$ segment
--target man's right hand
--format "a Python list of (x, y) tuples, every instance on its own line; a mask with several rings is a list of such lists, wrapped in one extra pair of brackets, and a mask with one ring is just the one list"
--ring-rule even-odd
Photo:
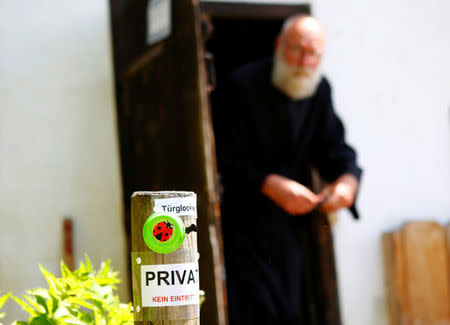
[(268, 197), (285, 211), (292, 215), (302, 215), (311, 212), (320, 202), (320, 198), (306, 187), (297, 182), (283, 176), (276, 174), (270, 174), (265, 179), (261, 188), (262, 193)]

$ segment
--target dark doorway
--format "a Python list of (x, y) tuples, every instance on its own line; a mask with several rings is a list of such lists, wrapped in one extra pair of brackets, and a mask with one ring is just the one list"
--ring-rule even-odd
[[(214, 110), (220, 107), (219, 100), (216, 95), (224, 85), (232, 71), (244, 64), (273, 55), (275, 38), (279, 33), (284, 20), (291, 15), (304, 13), (311, 14), (309, 5), (244, 4), (238, 3), (218, 3), (203, 1), (200, 7), (208, 25), (204, 29), (209, 30), (209, 36), (205, 45), (206, 50), (215, 61), (210, 66), (210, 75), (215, 87), (210, 96), (213, 116)], [(303, 290), (305, 305), (302, 311), (304, 324), (315, 325), (337, 325), (341, 324), (340, 315), (332, 236), (326, 215), (317, 213), (301, 232), (303, 254), (308, 262), (305, 271)], [(218, 128), (220, 123), (216, 123)]]
[(205, 1), (201, 3), (201, 10), (209, 17), (212, 27), (212, 32), (210, 37), (206, 43), (206, 48), (213, 56), (217, 83), (217, 87), (220, 87), (223, 81), (231, 71), (242, 65), (261, 58), (271, 56), (273, 52), (275, 38), (278, 34), (285, 18), (293, 14), (306, 13), (310, 12), (308, 5), (276, 5), (226, 4), (216, 4)]

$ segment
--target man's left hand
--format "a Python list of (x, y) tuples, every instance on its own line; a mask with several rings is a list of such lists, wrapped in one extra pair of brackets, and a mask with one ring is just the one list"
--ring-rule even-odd
[(351, 174), (343, 174), (336, 180), (332, 184), (328, 185), (319, 193), (319, 197), (322, 201), (322, 204), (320, 206), (320, 210), (325, 213), (333, 212), (338, 210), (342, 208), (347, 208), (351, 207), (355, 199), (359, 183), (357, 178)]

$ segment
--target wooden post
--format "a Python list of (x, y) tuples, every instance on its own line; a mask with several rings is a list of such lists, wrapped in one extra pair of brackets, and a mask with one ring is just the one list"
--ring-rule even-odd
[[(172, 213), (178, 216), (183, 222), (186, 228), (192, 225), (196, 225), (197, 212), (196, 203), (196, 194), (192, 192), (179, 192), (168, 191), (164, 192), (135, 192), (131, 199), (131, 231), (132, 249), (131, 256), (134, 316), (135, 324), (194, 325), (199, 325), (199, 291), (192, 289), (194, 284), (198, 287), (199, 273), (198, 265), (197, 236), (196, 232), (191, 232), (187, 234), (181, 246), (171, 253), (161, 254), (154, 251), (147, 246), (143, 237), (144, 224), (151, 215), (157, 212)], [(188, 285), (191, 289), (186, 289)]]
[(66, 217), (63, 221), (63, 260), (69, 269), (69, 270), (73, 271), (74, 269), (74, 262), (73, 239), (73, 222), (71, 218), (70, 217)]

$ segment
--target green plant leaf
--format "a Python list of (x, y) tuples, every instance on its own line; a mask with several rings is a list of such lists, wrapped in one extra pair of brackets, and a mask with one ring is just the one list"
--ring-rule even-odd
[(31, 320), (30, 325), (56, 325), (55, 321), (48, 319), (46, 315), (41, 315), (37, 317), (36, 317)]
[(3, 306), (11, 295), (10, 291), (9, 293), (6, 294), (1, 297), (0, 298), (0, 308), (4, 307)]
[(81, 306), (89, 309), (92, 310), (94, 309), (94, 306), (90, 303), (82, 299), (81, 299), (74, 297), (69, 297), (66, 301), (67, 303), (79, 305)]
[(58, 281), (56, 277), (48, 271), (41, 265), (39, 265), (41, 271), (43, 275), (47, 281), (50, 289), (51, 289), (56, 291), (58, 287)]
[(131, 304), (121, 304), (119, 298), (115, 292), (115, 284), (120, 282), (119, 274), (110, 268), (110, 261), (103, 262), (97, 272), (86, 254), (85, 262), (81, 262), (78, 269), (72, 271), (61, 261), (61, 277), (57, 277), (40, 265), (40, 269), (48, 284), (48, 289), (40, 288), (27, 290), (23, 299), (12, 297), (30, 316), (30, 323), (16, 323), (16, 325), (113, 325), (132, 325), (134, 316), (130, 309)]
[(99, 272), (99, 277), (107, 277), (110, 267), (110, 260), (108, 259), (107, 261), (102, 263)]
[(67, 325), (65, 324), (72, 325), (86, 325), (86, 323), (76, 319), (66, 319), (68, 320), (63, 320), (65, 321), (59, 324), (62, 324)]
[(27, 325), (30, 323), (23, 321), (15, 321), (10, 325)]
[(38, 304), (44, 307), (46, 314), (49, 314), (49, 310), (45, 299), (41, 296), (39, 295), (35, 295), (36, 300)]
[(50, 299), (50, 295), (47, 289), (41, 288), (36, 288), (34, 289), (26, 290), (26, 293), (33, 296), (38, 295), (44, 297), (46, 299)]
[[(12, 293), (9, 293), (1, 297), (0, 298), (0, 308), (2, 308), (2, 307), (5, 303), (11, 294)], [(0, 319), (4, 318), (7, 315), (3, 312), (0, 312)], [(0, 324), (1, 325), (2, 325), (1, 321)]]
[(80, 321), (82, 321), (84, 323), (89, 324), (93, 322), (93, 318), (91, 314), (87, 313), (85, 313), (80, 317)]
[(59, 305), (59, 301), (57, 297), (51, 294), (50, 293), (50, 297), (52, 302), (52, 308), (51, 312), (52, 314), (56, 313), (57, 309), (58, 311)]
[(69, 268), (67, 266), (64, 262), (65, 261), (61, 261), (60, 266), (61, 274), (63, 279), (73, 277), (73, 275)]
[(86, 267), (84, 263), (82, 262), (80, 262), (80, 265), (77, 271), (74, 272), (81, 273), (88, 273), (86, 269)]
[(94, 270), (93, 266), (87, 254), (85, 254), (86, 267), (88, 272), (93, 272)]
[[(68, 306), (66, 306), (65, 309), (67, 312), (69, 314), (75, 317), (78, 317), (79, 311), (78, 312), (77, 308), (72, 307), (72, 305)], [(59, 313), (59, 310), (58, 311)]]
[(106, 324), (106, 323), (104, 319), (97, 310), (94, 310), (94, 315), (95, 323), (96, 325), (100, 325), (100, 324), (102, 325)]
[(104, 314), (108, 311), (104, 308), (104, 305), (107, 306), (103, 301), (96, 299), (92, 299), (92, 304), (99, 309), (102, 313), (103, 314)]
[(199, 296), (200, 309), (203, 303), (206, 299), (206, 296), (204, 291), (202, 290), (199, 291), (200, 298)]
[(26, 295), (24, 295), (25, 301), (26, 299), (28, 303), (33, 307), (40, 313), (43, 313), (44, 311), (44, 309), (34, 300), (30, 297)]
[(39, 311), (36, 310), (31, 306), (24, 301), (17, 297), (13, 296), (11, 296), (12, 299), (21, 306), (23, 310), (27, 312), (33, 317), (38, 316), (39, 312)]

